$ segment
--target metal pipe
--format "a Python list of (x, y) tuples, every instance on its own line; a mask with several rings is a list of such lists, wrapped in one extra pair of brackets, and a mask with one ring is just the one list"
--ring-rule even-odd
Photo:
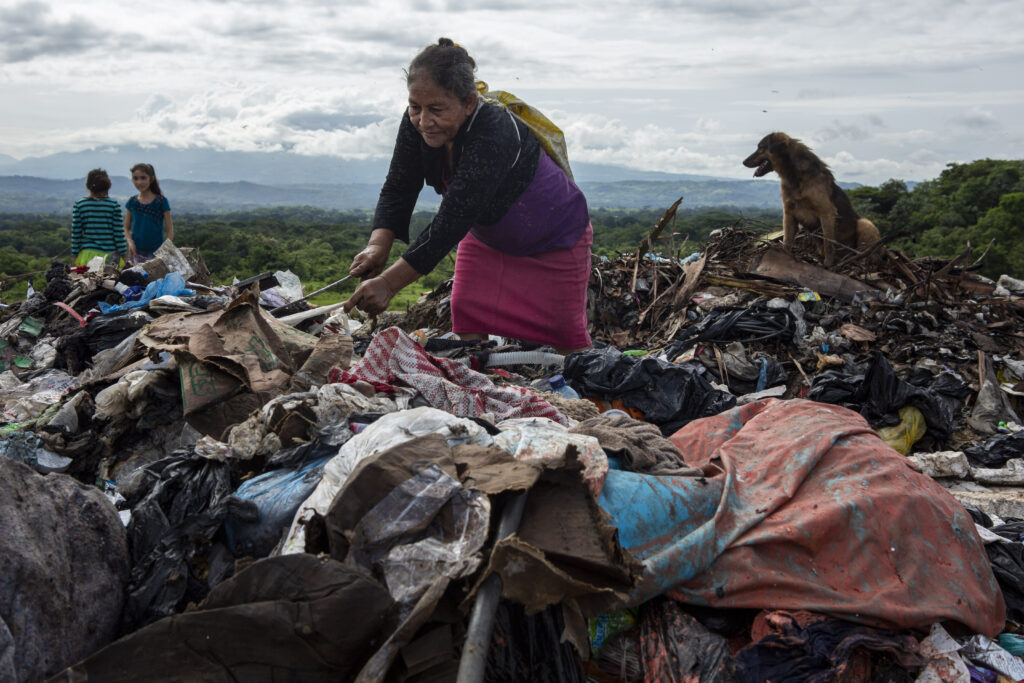
[(271, 310), (270, 312), (272, 315), (302, 301), (304, 301), (316, 295), (324, 292), (345, 282), (353, 276), (350, 274), (315, 291), (300, 298)]
[[(456, 683), (479, 683), (484, 680), (487, 658), (497, 607), (500, 600), (502, 581), (499, 574), (493, 573), (484, 580), (478, 592), (471, 615), (466, 638), (461, 657)], [(527, 491), (515, 495), (506, 505), (499, 522), (497, 537), (498, 542), (511, 535), (518, 529), (525, 507)]]

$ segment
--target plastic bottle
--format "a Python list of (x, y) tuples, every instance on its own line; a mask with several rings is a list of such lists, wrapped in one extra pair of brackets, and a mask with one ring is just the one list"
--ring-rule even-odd
[(568, 398), (579, 399), (580, 397), (576, 391), (566, 384), (564, 377), (560, 374), (556, 374), (549, 379), (550, 386), (552, 391), (560, 394)]

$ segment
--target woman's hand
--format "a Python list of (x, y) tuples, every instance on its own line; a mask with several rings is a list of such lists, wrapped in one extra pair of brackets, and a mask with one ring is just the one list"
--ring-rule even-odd
[(364, 281), (359, 285), (342, 307), (347, 314), (354, 308), (358, 308), (370, 315), (375, 315), (386, 310), (394, 294), (391, 288), (383, 277), (375, 277)]
[(349, 270), (350, 275), (357, 276), (365, 279), (379, 276), (385, 268), (394, 240), (394, 233), (388, 229), (378, 228), (373, 230), (365, 248), (355, 256)]
[(362, 277), (376, 277), (383, 271), (387, 264), (387, 259), (390, 252), (390, 246), (385, 248), (384, 245), (374, 244), (371, 243), (355, 256), (349, 270), (350, 275)]
[(135, 242), (131, 239), (127, 239), (128, 255), (128, 261), (129, 265), (133, 265), (137, 258), (137, 252)]

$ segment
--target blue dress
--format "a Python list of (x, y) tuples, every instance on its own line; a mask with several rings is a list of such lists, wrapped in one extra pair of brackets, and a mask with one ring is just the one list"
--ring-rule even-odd
[(132, 238), (135, 244), (137, 252), (153, 253), (164, 242), (164, 213), (170, 210), (169, 202), (163, 195), (157, 195), (151, 203), (145, 204), (138, 201), (137, 197), (130, 198), (126, 204), (126, 208), (131, 214), (131, 224)]

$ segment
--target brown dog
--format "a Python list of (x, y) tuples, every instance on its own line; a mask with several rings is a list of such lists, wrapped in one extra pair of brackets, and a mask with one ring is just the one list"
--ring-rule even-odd
[(803, 143), (780, 132), (774, 132), (764, 137), (758, 144), (757, 150), (742, 162), (746, 167), (755, 168), (754, 177), (760, 177), (772, 171), (779, 175), (783, 210), (783, 246), (790, 248), (795, 238), (799, 224), (808, 230), (821, 229), (823, 237), (822, 255), (825, 266), (833, 266), (836, 260), (835, 244), (861, 251), (881, 239), (877, 227), (870, 221), (858, 215), (845, 192), (837, 185), (829, 168)]

